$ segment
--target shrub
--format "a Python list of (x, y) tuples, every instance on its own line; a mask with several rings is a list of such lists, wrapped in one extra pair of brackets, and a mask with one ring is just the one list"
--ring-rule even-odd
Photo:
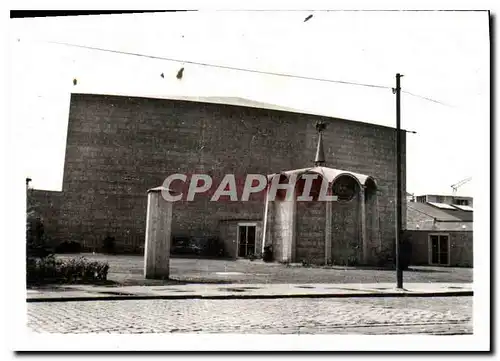
[(302, 266), (305, 267), (311, 267), (311, 264), (309, 260), (307, 259), (303, 259), (301, 262)]
[(31, 194), (32, 190), (28, 190), (27, 194), (26, 227), (26, 257), (46, 257), (52, 253), (50, 249), (46, 244), (46, 239), (43, 221), (37, 210), (37, 205)]
[(49, 256), (44, 258), (29, 258), (27, 261), (27, 284), (34, 284), (61, 283), (94, 283), (106, 280), (109, 268), (108, 262), (90, 261), (82, 257), (69, 259), (65, 260), (57, 259), (53, 256)]
[(273, 254), (272, 245), (269, 245), (264, 247), (263, 260), (265, 262), (272, 262), (273, 260)]
[(177, 236), (173, 236), (170, 250), (171, 254), (175, 255), (179, 254), (212, 257), (222, 257), (226, 256), (223, 243), (217, 238), (211, 237), (199, 237)]
[(251, 253), (249, 254), (245, 257), (251, 261), (253, 261), (258, 258), (257, 255), (253, 254), (255, 253)]
[(349, 256), (345, 265), (345, 266), (349, 267), (353, 267), (358, 265), (359, 264), (358, 260), (356, 256)]
[(115, 238), (108, 235), (103, 241), (103, 251), (106, 253), (110, 254), (114, 254), (116, 250), (115, 249), (115, 242), (116, 244)]
[(55, 253), (80, 253), (81, 251), (81, 247), (80, 243), (73, 241), (64, 241), (57, 246), (55, 250)]
[(302, 259), (301, 262), (302, 266), (308, 268), (314, 267), (315, 263), (315, 259), (310, 255), (309, 255), (305, 257), (307, 258)]

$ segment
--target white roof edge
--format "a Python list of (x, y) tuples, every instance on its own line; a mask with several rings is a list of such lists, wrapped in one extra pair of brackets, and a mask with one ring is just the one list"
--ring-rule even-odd
[(368, 179), (372, 179), (376, 183), (375, 179), (371, 176), (353, 172), (345, 170), (337, 169), (326, 167), (310, 167), (308, 168), (304, 168), (292, 170), (278, 172), (273, 174), (268, 175), (267, 178), (270, 179), (274, 176), (279, 174), (283, 174), (287, 175), (292, 174), (302, 174), (308, 172), (312, 172), (323, 175), (329, 182), (333, 182), (337, 178), (342, 175), (350, 175), (355, 177), (361, 185), (365, 185)]
[[(138, 98), (161, 99), (168, 100), (187, 101), (203, 103), (218, 104), (238, 106), (287, 112), (306, 115), (336, 119), (354, 122), (392, 129), (395, 129), (395, 127), (367, 120), (357, 120), (345, 118), (324, 113), (311, 111), (303, 109), (299, 109), (282, 106), (242, 97), (226, 96), (185, 95), (169, 95), (147, 94), (135, 94), (115, 92), (111, 92), (107, 93), (103, 92), (99, 92), (77, 91), (70, 94), (100, 95), (98, 96), (116, 96)], [(401, 129), (404, 131), (407, 129)]]

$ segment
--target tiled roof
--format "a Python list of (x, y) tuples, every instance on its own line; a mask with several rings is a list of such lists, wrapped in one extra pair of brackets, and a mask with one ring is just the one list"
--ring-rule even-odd
[(427, 203), (409, 202), (407, 205), (407, 219), (406, 230), (417, 230), (428, 231), (432, 230), (441, 231), (472, 231), (473, 212), (462, 211), (458, 209), (445, 209), (439, 208)]
[(462, 211), (458, 209), (444, 209), (433, 206), (427, 203), (410, 202), (407, 204), (409, 212), (410, 209), (424, 214), (437, 221), (441, 221), (445, 222), (452, 221), (462, 221), (469, 222), (473, 220), (473, 212)]

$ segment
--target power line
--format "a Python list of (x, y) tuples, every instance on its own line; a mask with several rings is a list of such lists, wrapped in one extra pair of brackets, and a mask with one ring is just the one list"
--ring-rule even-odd
[(416, 97), (432, 102), (442, 105), (446, 106), (451, 107), (451, 105), (435, 100), (431, 98), (427, 97), (412, 93), (408, 91), (401, 90), (401, 92), (405, 93), (412, 96)]
[(87, 49), (92, 50), (115, 53), (125, 55), (129, 55), (154, 59), (171, 61), (180, 63), (198, 65), (210, 67), (254, 73), (301, 79), (344, 84), (376, 88), (387, 89), (392, 89), (391, 87), (379, 85), (336, 80), (303, 76), (291, 74), (271, 72), (253, 69), (235, 67), (233, 66), (219, 65), (207, 63), (171, 58), (143, 54), (102, 48), (81, 45), (58, 42), (48, 42), (55, 44)]
[[(253, 69), (244, 68), (200, 62), (164, 57), (138, 53), (115, 50), (96, 47), (60, 42), (55, 42), (49, 41), (48, 43), (80, 48), (105, 52), (149, 58), (150, 59), (164, 60), (181, 63), (197, 65), (216, 68), (253, 73), (278, 76), (292, 78), (333, 83), (382, 89), (393, 89), (392, 87), (373, 84), (361, 83), (338, 80), (312, 77), (283, 73), (272, 72)], [(401, 90), (403, 93), (439, 104), (446, 106), (451, 106), (449, 105), (431, 98), (412, 93), (408, 91)]]

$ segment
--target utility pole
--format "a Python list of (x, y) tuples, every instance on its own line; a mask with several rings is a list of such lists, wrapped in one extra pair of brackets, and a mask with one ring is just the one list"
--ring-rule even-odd
[(396, 95), (396, 165), (396, 181), (397, 185), (396, 202), (396, 242), (395, 246), (396, 250), (396, 266), (397, 288), (402, 290), (403, 286), (403, 275), (401, 261), (402, 216), (402, 193), (401, 170), (402, 166), (401, 155), (401, 103), (400, 105), (401, 96), (400, 79), (403, 75), (396, 73), (396, 87), (394, 91)]

